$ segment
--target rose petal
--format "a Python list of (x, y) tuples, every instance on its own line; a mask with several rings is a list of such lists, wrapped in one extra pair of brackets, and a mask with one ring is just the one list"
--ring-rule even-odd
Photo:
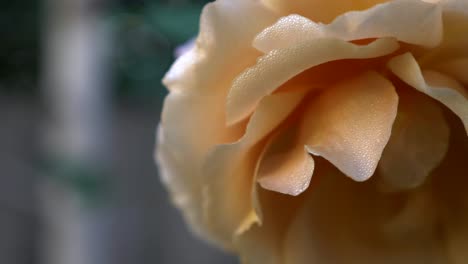
[(311, 155), (304, 149), (304, 145), (297, 141), (298, 127), (291, 126), (274, 137), (268, 142), (263, 154), (261, 156), (258, 171), (258, 181), (263, 188), (282, 193), (297, 196), (308, 188), (314, 169), (315, 164)]
[[(247, 67), (253, 64), (260, 53), (250, 46), (255, 35), (275, 21), (277, 16), (258, 3), (246, 0), (242, 0), (234, 2), (227, 0), (220, 0), (205, 6), (200, 19), (200, 31), (193, 48), (178, 59), (171, 67), (165, 76), (163, 82), (169, 90), (195, 90), (209, 92), (215, 90), (227, 90), (234, 77)], [(244, 19), (238, 19), (238, 14), (244, 14)]]
[[(207, 5), (202, 13), (200, 31), (195, 47), (178, 59), (164, 78), (164, 84), (169, 88), (170, 92), (164, 103), (162, 118), (162, 127), (158, 142), (156, 157), (163, 172), (163, 178), (174, 200), (192, 226), (202, 231), (205, 237), (216, 241), (228, 249), (231, 245), (231, 240), (221, 236), (203, 220), (202, 208), (204, 199), (202, 194), (204, 186), (202, 170), (202, 165), (210, 149), (215, 145), (236, 140), (244, 133), (244, 123), (229, 128), (225, 126), (225, 116), (224, 112), (226, 95), (232, 81), (248, 65), (252, 65), (259, 54), (251, 45), (253, 38), (260, 31), (275, 21), (276, 17), (262, 5), (254, 1), (242, 0), (234, 2), (227, 0), (221, 0)], [(245, 18), (239, 21), (237, 13), (245, 14)]]
[(466, 132), (468, 133), (468, 101), (466, 92), (460, 84), (454, 80), (440, 73), (429, 71), (422, 72), (417, 62), (410, 53), (406, 53), (393, 58), (389, 61), (388, 66), (394, 74), (409, 85), (439, 101), (455, 113), (462, 121), (465, 127)]
[(394, 51), (398, 48), (398, 43), (392, 39), (380, 39), (363, 46), (336, 39), (318, 39), (292, 48), (275, 50), (267, 54), (259, 59), (256, 65), (246, 70), (235, 79), (233, 83), (227, 99), (227, 107), (226, 112), (227, 124), (231, 125), (244, 119), (251, 114), (262, 97), (271, 93), (291, 78), (297, 75), (307, 69), (321, 64), (330, 61), (342, 59), (359, 59), (379, 57), (390, 53)]
[(242, 129), (238, 127), (232, 127), (227, 131), (223, 123), (216, 120), (224, 120), (223, 112), (212, 110), (219, 106), (219, 95), (204, 96), (195, 94), (178, 92), (171, 92), (165, 100), (162, 116), (162, 121), (158, 135), (158, 141), (156, 149), (156, 159), (161, 170), (161, 178), (169, 190), (173, 201), (183, 212), (186, 219), (197, 232), (210, 240), (219, 241), (219, 237), (205, 224), (202, 214), (202, 183), (201, 165), (211, 145), (223, 142), (229, 142), (240, 137)]
[[(442, 62), (455, 58), (468, 57), (468, 39), (465, 34), (460, 32), (468, 32), (468, 4), (464, 0), (460, 1), (465, 3), (458, 6), (449, 4), (452, 3), (457, 2), (457, 0), (454, 1), (446, 0), (441, 2), (444, 7), (443, 18), (443, 38), (441, 43), (434, 48), (426, 50), (418, 56), (418, 61), (421, 68), (429, 68)], [(458, 8), (460, 9), (453, 10), (453, 8)]]
[(347, 41), (351, 40), (375, 38), (392, 37), (403, 42), (430, 47), (434, 47), (441, 42), (443, 29), (442, 16), (442, 5), (438, 5), (427, 3), (420, 1), (394, 1), (379, 5), (364, 11), (354, 12), (350, 12), (338, 17), (330, 24), (325, 24), (317, 23), (296, 14), (281, 18), (278, 22), (261, 32), (254, 40), (254, 46), (261, 51), (265, 53), (275, 49), (282, 49), (286, 48), (319, 38), (336, 38)]
[(318, 38), (324, 38), (328, 36), (326, 32), (324, 32), (325, 27), (323, 24), (314, 22), (302, 16), (296, 14), (292, 14), (281, 18), (273, 25), (265, 29), (255, 37), (253, 44), (255, 48), (264, 53), (267, 53), (276, 49), (283, 49), (311, 41)]
[(318, 156), (323, 156), (348, 176), (357, 181), (364, 181), (373, 175), (384, 148), (389, 140), (393, 123), (396, 117), (398, 97), (391, 82), (375, 72), (369, 72), (355, 78), (328, 88), (317, 98), (311, 102), (309, 107), (306, 111), (302, 122), (301, 135), (309, 152)]
[[(207, 198), (205, 206), (206, 222), (220, 235), (230, 240), (237, 229), (245, 229), (258, 219), (248, 216), (255, 212), (254, 208), (255, 198), (252, 194), (255, 182), (254, 177), (255, 167), (263, 145), (257, 143), (285, 119), (295, 108), (300, 102), (305, 94), (303, 89), (295, 92), (285, 93), (279, 93), (265, 97), (260, 103), (250, 120), (245, 134), (240, 140), (234, 143), (216, 146), (212, 151), (205, 162), (203, 173), (206, 190), (205, 194)], [(249, 220), (245, 224), (246, 216)]]
[(383, 152), (378, 168), (384, 189), (394, 191), (400, 191), (415, 188), (423, 184), (431, 171), (440, 164), (448, 149), (449, 137), (449, 129), (442, 112), (440, 108), (429, 98), (413, 92), (400, 92), (400, 97), (398, 113), (392, 130), (392, 134), (388, 143)]
[(385, 2), (389, 0), (356, 0), (350, 1), (330, 0), (326, 1), (316, 0), (297, 0), (293, 1), (283, 0), (262, 0), (263, 3), (274, 10), (282, 14), (299, 14), (315, 21), (323, 22), (327, 23), (331, 21), (339, 15), (352, 10), (363, 10), (371, 7), (379, 3)]

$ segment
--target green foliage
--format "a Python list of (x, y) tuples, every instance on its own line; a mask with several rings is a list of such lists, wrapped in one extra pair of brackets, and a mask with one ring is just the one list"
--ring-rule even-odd
[(0, 91), (10, 93), (24, 92), (29, 93), (35, 91), (37, 86), (38, 74), (39, 40), (39, 26), (38, 1), (17, 0), (19, 1), (3, 1), (0, 10), (0, 34), (1, 38), (0, 45)]
[(117, 10), (112, 17), (117, 29), (117, 54), (115, 63), (119, 95), (127, 97), (148, 98), (162, 98), (166, 92), (161, 83), (162, 78), (174, 59), (173, 51), (178, 46), (196, 35), (198, 30), (200, 12), (204, 3), (177, 5), (165, 5), (157, 3), (142, 5), (138, 8)]
[[(174, 59), (173, 52), (176, 47), (197, 34), (200, 12), (207, 0), (177, 1), (125, 1), (121, 0), (108, 13), (115, 32), (112, 48), (115, 52), (113, 67), (114, 86), (119, 97), (129, 97), (146, 100), (160, 100), (166, 92), (161, 83), (161, 79)], [(0, 93), (37, 93), (39, 87), (40, 61), (41, 24), (40, 5), (44, 1), (35, 1), (20, 0), (16, 1), (5, 1), (1, 4), (0, 13), (0, 33), (2, 37), (0, 43)]]

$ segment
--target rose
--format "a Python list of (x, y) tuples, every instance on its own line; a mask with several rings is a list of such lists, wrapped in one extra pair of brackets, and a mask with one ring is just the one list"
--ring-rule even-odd
[(201, 18), (199, 35), (193, 48), (176, 61), (163, 80), (170, 92), (165, 100), (156, 153), (162, 176), (175, 202), (196, 232), (223, 247), (237, 252), (245, 263), (463, 263), (467, 260), (468, 232), (467, 156), (468, 104), (467, 100), (468, 70), (468, 4), (465, 0), (445, 1), (401, 0), (391, 1), (306, 1), (266, 0), (262, 2), (246, 0), (219, 0), (206, 6)]

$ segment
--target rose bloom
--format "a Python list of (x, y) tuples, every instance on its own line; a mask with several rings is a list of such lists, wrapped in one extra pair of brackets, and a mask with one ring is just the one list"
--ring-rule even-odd
[(294, 0), (219, 0), (204, 7), (195, 46), (176, 61), (163, 80), (169, 91), (164, 104), (156, 154), (163, 180), (169, 189), (174, 202), (197, 233), (212, 242), (239, 255), (243, 263), (288, 264), (313, 263), (337, 264), (369, 263), (410, 264), (447, 263), (460, 264), (468, 262), (468, 1), (378, 0)]

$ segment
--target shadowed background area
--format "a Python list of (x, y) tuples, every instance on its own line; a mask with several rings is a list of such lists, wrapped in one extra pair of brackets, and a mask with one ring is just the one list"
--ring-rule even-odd
[(164, 1), (134, 0), (52, 0), (32, 1), (3, 1), (0, 11), (0, 134), (0, 263), (17, 264), (99, 264), (194, 263), (237, 263), (236, 259), (200, 241), (191, 234), (178, 211), (172, 207), (168, 194), (160, 182), (153, 160), (155, 130), (166, 91), (159, 81), (174, 59), (174, 49), (197, 34), (200, 11), (207, 1), (171, 0)]

